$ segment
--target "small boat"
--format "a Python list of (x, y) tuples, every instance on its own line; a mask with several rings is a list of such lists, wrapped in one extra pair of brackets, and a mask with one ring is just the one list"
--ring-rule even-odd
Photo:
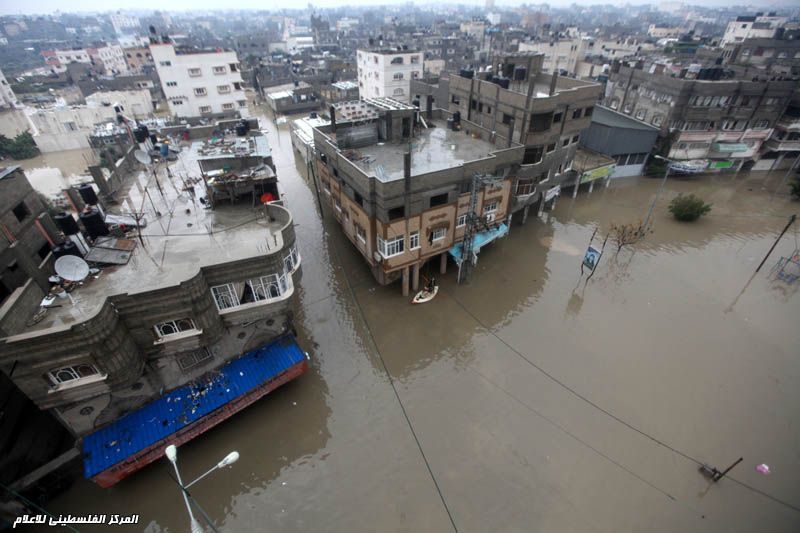
[(433, 299), (437, 295), (438, 291), (438, 285), (434, 287), (432, 291), (424, 289), (420, 291), (416, 294), (412, 300), (411, 304), (419, 304), (426, 303)]
[(687, 175), (700, 173), (706, 170), (709, 164), (709, 160), (697, 159), (699, 160), (677, 161), (670, 162), (669, 169), (670, 171), (676, 174), (683, 174)]

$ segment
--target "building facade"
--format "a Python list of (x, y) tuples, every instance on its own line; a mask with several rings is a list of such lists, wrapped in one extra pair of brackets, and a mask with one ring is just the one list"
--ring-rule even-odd
[(390, 97), (408, 103), (410, 82), (413, 79), (421, 79), (423, 74), (423, 54), (419, 52), (410, 52), (406, 50), (400, 50), (380, 49), (374, 50), (358, 49), (357, 58), (359, 93), (362, 99), (371, 98)]
[(773, 12), (765, 16), (762, 12), (754, 16), (739, 16), (733, 21), (729, 22), (721, 42), (723, 46), (729, 43), (736, 43), (752, 38), (765, 38), (769, 39), (774, 37), (776, 31), (786, 23), (787, 18), (776, 16)]
[(206, 116), (232, 115), (246, 111), (247, 104), (238, 60), (236, 52), (232, 51), (180, 49), (171, 44), (151, 44), (150, 49), (171, 114), (184, 118)]
[(14, 109), (18, 105), (18, 101), (5, 76), (0, 69), (0, 109)]

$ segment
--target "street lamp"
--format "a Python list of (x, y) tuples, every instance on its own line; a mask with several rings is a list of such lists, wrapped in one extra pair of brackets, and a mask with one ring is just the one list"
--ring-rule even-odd
[(651, 217), (654, 208), (663, 189), (669, 174), (670, 165), (673, 161), (672, 160), (659, 155), (653, 156), (657, 159), (663, 160), (667, 163), (665, 173), (659, 188), (655, 197), (650, 207), (646, 218), (644, 224), (644, 229), (648, 228), (649, 221)]
[(191, 529), (191, 533), (203, 533), (203, 528), (194, 516), (190, 503), (187, 489), (216, 470), (230, 466), (239, 459), (239, 453), (236, 451), (231, 452), (223, 459), (213, 467), (190, 483), (186, 485), (183, 484), (177, 464), (177, 446), (170, 444), (165, 448), (165, 455), (172, 464), (176, 473), (177, 481), (180, 487), (187, 509), (190, 519)]

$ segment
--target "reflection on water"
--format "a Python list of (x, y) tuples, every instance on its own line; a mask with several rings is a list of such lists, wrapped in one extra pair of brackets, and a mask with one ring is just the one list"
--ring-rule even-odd
[(91, 147), (85, 149), (73, 150), (41, 154), (34, 158), (17, 162), (24, 170), (34, 189), (51, 198), (61, 195), (62, 190), (74, 184), (90, 180), (88, 166), (98, 163)]
[[(448, 513), (462, 530), (623, 531), (796, 531), (798, 513), (727, 480), (709, 489), (692, 462), (618, 421), (622, 421), (690, 456), (721, 466), (742, 455), (746, 462), (731, 475), (782, 500), (800, 504), (800, 464), (796, 452), (800, 406), (797, 315), (800, 305), (795, 288), (776, 285), (767, 274), (772, 263), (795, 248), (795, 235), (787, 234), (760, 275), (745, 284), (795, 206), (772, 192), (782, 176), (759, 173), (670, 180), (654, 212), (654, 234), (617, 254), (610, 242), (592, 280), (580, 275), (581, 256), (595, 228), (602, 237), (611, 223), (643, 219), (660, 180), (624, 179), (573, 198), (561, 198), (550, 215), (512, 228), (509, 236), (484, 248), (468, 285), (456, 285), (454, 265), (440, 280), (440, 295), (428, 304), (413, 307), (396, 286), (377, 287), (364, 262), (328, 214), (321, 218), (301, 160), (293, 155), (287, 125), (265, 124), (288, 205), (293, 214), (304, 267), (295, 314), (301, 345), (313, 353), (313, 371), (180, 450), (186, 477), (201, 472), (234, 447), (243, 454), (239, 463), (198, 485), (195, 495), (225, 531), (283, 530), (298, 531), (451, 530)], [(57, 512), (141, 512), (150, 531), (183, 530), (187, 524), (180, 498), (164, 465), (158, 463), (106, 492), (82, 481), (51, 506)], [(672, 196), (691, 191), (714, 204), (710, 215), (692, 224), (674, 222), (665, 208)], [(775, 474), (760, 477), (751, 466), (766, 461)], [(381, 360), (385, 362), (403, 405), (398, 405)]]

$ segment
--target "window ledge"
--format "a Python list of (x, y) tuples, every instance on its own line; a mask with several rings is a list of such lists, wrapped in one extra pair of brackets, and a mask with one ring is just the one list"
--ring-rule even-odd
[(154, 341), (153, 345), (159, 345), (178, 340), (182, 339), (201, 335), (203, 333), (203, 329), (192, 329), (160, 337)]
[(289, 287), (284, 293), (277, 297), (241, 304), (237, 306), (219, 310), (219, 315), (224, 316), (229, 315), (241, 311), (281, 302), (291, 297), (294, 291), (293, 287)]
[(61, 392), (85, 385), (101, 382), (107, 379), (108, 374), (98, 374), (69, 381), (55, 385), (48, 390), (48, 394), (51, 394)]

